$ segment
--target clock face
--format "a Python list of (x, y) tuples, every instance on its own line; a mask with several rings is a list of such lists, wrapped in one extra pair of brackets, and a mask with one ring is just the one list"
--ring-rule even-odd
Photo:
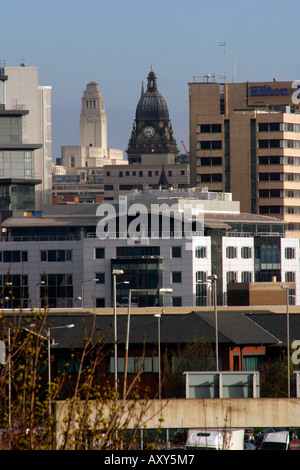
[(144, 135), (149, 138), (150, 138), (151, 136), (152, 138), (155, 133), (155, 129), (151, 126), (146, 126), (148, 127), (145, 127), (144, 131)]
[(92, 121), (93, 123), (93, 118), (94, 117), (90, 116), (87, 118), (87, 122), (91, 123)]

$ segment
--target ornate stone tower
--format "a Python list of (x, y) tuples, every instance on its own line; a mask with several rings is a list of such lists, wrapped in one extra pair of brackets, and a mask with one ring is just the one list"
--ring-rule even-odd
[(99, 86), (96, 82), (89, 82), (87, 85), (82, 97), (81, 102), (80, 129), (80, 146), (85, 147), (97, 147), (107, 150), (107, 121), (105, 111), (105, 104)]
[(151, 65), (151, 70), (148, 76), (147, 90), (145, 93), (142, 85), (142, 90), (141, 97), (137, 105), (135, 119), (127, 151), (129, 164), (140, 164), (142, 161), (142, 155), (153, 155), (153, 164), (158, 164), (161, 156), (168, 154), (174, 156), (174, 160), (179, 153), (169, 117), (169, 112), (166, 102), (157, 89), (156, 76)]

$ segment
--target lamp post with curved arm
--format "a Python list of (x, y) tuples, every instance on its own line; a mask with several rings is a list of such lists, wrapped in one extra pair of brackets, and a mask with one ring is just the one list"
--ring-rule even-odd
[(128, 359), (129, 341), (130, 321), (131, 299), (132, 292), (157, 292), (157, 290), (160, 294), (167, 293), (172, 293), (174, 289), (168, 288), (160, 288), (158, 289), (130, 289), (129, 292), (128, 312), (127, 321), (126, 342), (125, 347), (125, 355), (124, 374), (123, 393), (123, 397), (124, 399), (126, 395), (127, 383), (127, 379)]

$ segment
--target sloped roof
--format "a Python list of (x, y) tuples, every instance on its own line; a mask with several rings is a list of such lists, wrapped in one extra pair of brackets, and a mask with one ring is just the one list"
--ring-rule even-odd
[[(282, 346), (286, 346), (287, 334), (287, 314), (269, 313), (264, 314), (260, 313), (250, 313), (246, 315), (250, 319), (257, 325), (269, 332), (277, 338), (282, 344)], [(296, 339), (300, 339), (300, 314), (289, 314), (290, 338), (290, 342)]]
[[(166, 314), (161, 316), (161, 343), (176, 344), (184, 344), (196, 339), (209, 343), (215, 343), (215, 325), (213, 312), (192, 312), (188, 314)], [(219, 344), (246, 345), (262, 344), (267, 345), (280, 345), (278, 338), (257, 322), (241, 312), (220, 312), (218, 314)], [(88, 332), (92, 331), (94, 316), (89, 313), (48, 314), (47, 320), (52, 327), (74, 324), (74, 328), (66, 328), (54, 329), (51, 333), (57, 344), (57, 348), (81, 348)], [(134, 314), (130, 315), (130, 344), (155, 344), (158, 340), (158, 319), (151, 315)], [(104, 335), (106, 343), (113, 344), (114, 340), (113, 323), (114, 319), (113, 315), (96, 315), (95, 320), (95, 337)], [(118, 341), (124, 345), (126, 341), (127, 315), (118, 315), (117, 319)]]

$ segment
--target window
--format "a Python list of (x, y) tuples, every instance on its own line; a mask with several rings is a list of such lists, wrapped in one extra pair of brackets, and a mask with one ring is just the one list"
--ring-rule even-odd
[[(128, 360), (128, 373), (137, 373), (143, 368), (143, 373), (158, 373), (159, 369), (158, 364), (158, 356), (151, 357), (147, 357), (143, 358), (139, 356), (134, 357), (129, 355)], [(124, 373), (125, 361), (124, 357), (117, 357), (117, 369), (119, 373)], [(110, 356), (109, 361), (109, 369), (110, 373), (114, 373), (114, 358)]]
[(294, 259), (295, 257), (295, 249), (290, 247), (286, 248), (285, 249), (285, 259)]
[(4, 274), (6, 275), (0, 275), (0, 303), (2, 307), (7, 308), (18, 308), (22, 307), (26, 308), (29, 307), (29, 298), (28, 279), (28, 275), (21, 275), (17, 274), (11, 275)]
[(172, 258), (181, 258), (181, 247), (179, 246), (180, 247), (174, 246), (176, 247), (172, 247)]
[(105, 306), (105, 298), (96, 298), (96, 308), (104, 308)]
[(207, 273), (203, 271), (197, 271), (196, 274), (196, 305), (199, 306), (206, 306), (207, 304), (207, 285), (206, 281), (207, 277)]
[(172, 300), (172, 305), (173, 307), (177, 307), (182, 306), (182, 298), (180, 297), (173, 297)]
[(242, 247), (241, 250), (241, 257), (244, 259), (250, 259), (252, 256), (252, 248), (250, 247)]
[(278, 139), (261, 139), (263, 140), (259, 140), (258, 143), (259, 148), (280, 148), (280, 140)]
[(241, 282), (243, 283), (247, 283), (252, 282), (252, 272), (251, 272), (246, 271), (241, 273)]
[(275, 122), (273, 123), (259, 123), (259, 132), (277, 131), (280, 131), (280, 124), (279, 122)]
[(179, 272), (172, 272), (172, 283), (181, 283), (182, 281), (182, 274), (179, 270)]
[(286, 272), (285, 275), (285, 282), (295, 282), (295, 272)]
[(221, 124), (202, 124), (197, 126), (197, 132), (200, 133), (219, 133), (222, 131), (222, 127)]
[(195, 257), (198, 258), (206, 258), (207, 256), (207, 247), (205, 246), (201, 246), (203, 247), (196, 247), (195, 252)]
[(105, 258), (105, 248), (95, 248), (95, 258), (97, 259), (101, 259)]
[(3, 251), (2, 256), (3, 262), (8, 263), (12, 263), (27, 262), (28, 260), (28, 252), (26, 251), (13, 250), (11, 251)]
[(237, 258), (237, 251), (236, 247), (226, 247), (226, 257), (231, 259), (236, 258)]
[(72, 261), (72, 250), (42, 250), (40, 256), (41, 254), (41, 261), (52, 262), (59, 262)]
[(47, 275), (42, 275), (40, 280), (44, 283), (40, 285), (40, 296), (42, 307), (46, 307), (47, 306), (55, 308), (60, 307), (73, 307), (73, 278), (72, 274), (49, 274)]
[(99, 280), (95, 282), (97, 283), (95, 284), (105, 284), (105, 273), (103, 272), (101, 273), (97, 273), (95, 274), (95, 278)]
[(237, 281), (237, 272), (229, 271), (226, 274), (226, 281), (227, 283), (235, 281)]
[(197, 144), (197, 150), (218, 150), (222, 149), (222, 141), (198, 141)]

